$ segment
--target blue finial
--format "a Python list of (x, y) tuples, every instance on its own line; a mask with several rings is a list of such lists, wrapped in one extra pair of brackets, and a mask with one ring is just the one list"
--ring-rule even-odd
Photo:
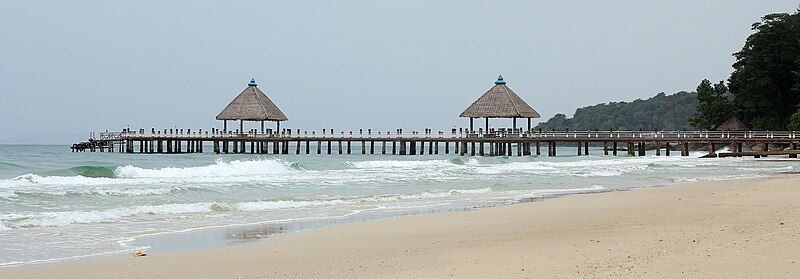
[(250, 83), (247, 85), (252, 86), (257, 86), (255, 79), (251, 79)]
[(506, 84), (506, 83), (503, 78), (502, 75), (499, 75), (499, 76), (496, 82), (494, 83), (497, 84)]

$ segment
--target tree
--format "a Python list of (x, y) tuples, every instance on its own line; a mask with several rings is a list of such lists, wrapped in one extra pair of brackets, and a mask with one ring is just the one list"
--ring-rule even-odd
[(788, 126), (789, 130), (796, 131), (800, 131), (800, 109), (798, 109), (790, 118), (790, 120)]
[(734, 97), (734, 104), (748, 115), (753, 129), (764, 130), (773, 130), (786, 129), (788, 124), (790, 115), (795, 111), (800, 99), (800, 10), (793, 14), (779, 13), (764, 16), (761, 21), (752, 25), (753, 34), (748, 37), (742, 50), (734, 54), (736, 61), (734, 65), (734, 71), (729, 79), (730, 90)]
[(728, 90), (723, 81), (712, 86), (710, 80), (704, 79), (697, 88), (697, 97), (698, 103), (696, 112), (689, 120), (689, 124), (696, 128), (706, 130), (714, 129), (735, 114), (735, 109)]
[(563, 114), (558, 114), (547, 121), (541, 123), (536, 127), (546, 130), (554, 129), (559, 130), (593, 130), (597, 129), (604, 130), (677, 130), (689, 128), (687, 120), (695, 111), (697, 104), (696, 93), (680, 92), (670, 95), (662, 92), (651, 98), (643, 100), (639, 99), (629, 102), (612, 102), (577, 108), (572, 118), (568, 118)]

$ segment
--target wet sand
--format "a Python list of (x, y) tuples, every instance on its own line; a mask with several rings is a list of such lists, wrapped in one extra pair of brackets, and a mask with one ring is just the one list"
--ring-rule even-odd
[(524, 278), (560, 277), (620, 277), (785, 278), (800, 275), (800, 176), (748, 180), (700, 182), (630, 191), (575, 195), (544, 201), (466, 211), (405, 217), (340, 225), (308, 231), (273, 236), (267, 240), (231, 247), (198, 251), (152, 254), (146, 257), (120, 256), (0, 269), (0, 278), (202, 278), (351, 277), (364, 278), (387, 277), (415, 278), (426, 277), (486, 278), (501, 277)]

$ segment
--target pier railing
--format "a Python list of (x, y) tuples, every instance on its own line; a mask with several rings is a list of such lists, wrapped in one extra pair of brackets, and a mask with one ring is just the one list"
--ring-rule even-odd
[(398, 139), (439, 138), (476, 138), (480, 139), (501, 138), (567, 139), (713, 139), (798, 139), (798, 133), (794, 131), (641, 131), (625, 130), (603, 131), (544, 131), (534, 130), (528, 131), (518, 130), (514, 131), (510, 130), (470, 131), (463, 129), (446, 132), (442, 131), (434, 132), (429, 129), (419, 132), (415, 131), (407, 132), (398, 129), (393, 133), (389, 131), (383, 132), (375, 132), (370, 129), (355, 131), (336, 131), (329, 129), (324, 129), (319, 132), (315, 131), (285, 130), (278, 132), (259, 132), (254, 130), (243, 133), (237, 131), (205, 130), (180, 129), (148, 130), (141, 129), (137, 130), (125, 130), (121, 132), (100, 132), (100, 140), (122, 140), (130, 138), (152, 137), (157, 138), (207, 139), (215, 138), (246, 139), (261, 139), (278, 138), (282, 139), (323, 138), (335, 138), (339, 139), (350, 138)]

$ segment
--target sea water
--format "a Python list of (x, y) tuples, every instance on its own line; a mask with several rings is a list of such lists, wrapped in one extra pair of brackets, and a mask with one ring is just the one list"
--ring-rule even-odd
[(128, 252), (142, 247), (155, 252), (231, 245), (277, 232), (287, 232), (346, 222), (434, 212), (463, 210), (534, 200), (562, 195), (665, 185), (687, 181), (752, 178), (792, 172), (800, 165), (800, 161), (735, 158), (701, 159), (699, 153), (686, 157), (646, 156), (640, 157), (604, 156), (601, 149), (590, 149), (591, 156), (574, 156), (576, 147), (559, 147), (558, 157), (537, 156), (481, 157), (451, 155), (318, 155), (182, 154), (176, 155), (101, 153), (71, 153), (67, 146), (26, 146), (0, 145), (0, 251), (0, 267)]

